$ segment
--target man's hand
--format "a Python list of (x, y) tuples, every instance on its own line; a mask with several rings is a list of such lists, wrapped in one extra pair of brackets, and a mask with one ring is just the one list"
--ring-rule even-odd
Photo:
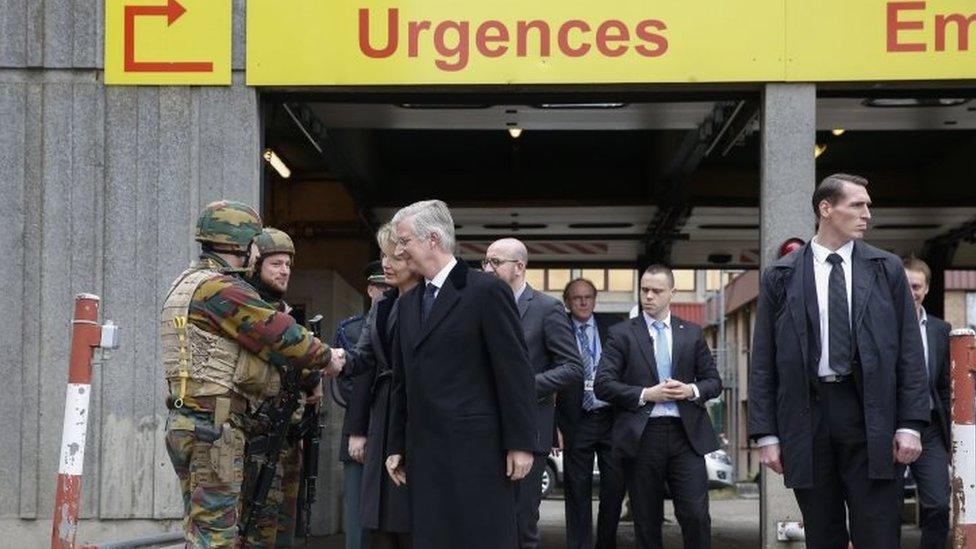
[(534, 457), (531, 453), (518, 450), (509, 450), (507, 454), (506, 463), (506, 474), (510, 480), (515, 481), (520, 480), (526, 476), (532, 468)]
[(645, 402), (650, 402), (659, 403), (668, 401), (669, 399), (665, 393), (665, 383), (660, 383), (652, 387), (643, 388), (642, 397)]
[(398, 486), (406, 485), (407, 481), (404, 466), (405, 462), (401, 454), (392, 454), (386, 458), (386, 467), (388, 474), (395, 485)]
[(305, 403), (313, 406), (318, 404), (321, 400), (323, 395), (323, 391), (322, 384), (320, 379), (313, 389), (311, 393), (306, 396)]
[(365, 462), (365, 450), (367, 439), (365, 436), (351, 435), (348, 440), (348, 453), (352, 459), (361, 464)]
[(671, 401), (687, 400), (694, 397), (694, 390), (690, 384), (686, 384), (680, 381), (673, 379), (668, 379), (663, 385), (663, 392), (666, 398)]
[(760, 447), (760, 463), (776, 473), (781, 474), (783, 473), (783, 469), (780, 457), (780, 444), (770, 444), (765, 446)]
[(558, 457), (560, 453), (564, 448), (564, 443), (563, 436), (560, 430), (556, 428), (556, 446), (553, 447), (551, 453), (554, 457)]
[(341, 373), (346, 361), (346, 350), (339, 348), (333, 348), (331, 351), (331, 359), (330, 361), (323, 370), (323, 375), (327, 377), (334, 377), (340, 373)]
[(920, 456), (922, 449), (920, 439), (912, 433), (900, 432), (896, 432), (893, 445), (893, 455), (896, 462), (902, 464), (909, 464), (913, 462)]

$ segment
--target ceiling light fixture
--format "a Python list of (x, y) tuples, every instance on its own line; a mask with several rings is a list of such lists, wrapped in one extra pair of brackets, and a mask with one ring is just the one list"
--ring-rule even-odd
[(291, 177), (291, 171), (284, 162), (272, 149), (267, 148), (262, 155), (266, 162), (271, 165), (282, 178), (287, 179)]
[(839, 136), (843, 135), (846, 131), (845, 129), (841, 128), (837, 128), (832, 130), (831, 131), (832, 135), (839, 137)]
[(519, 138), (521, 135), (523, 130), (516, 126), (508, 128), (508, 132), (513, 139)]
[(595, 102), (593, 103), (543, 103), (538, 105), (539, 108), (548, 109), (617, 109), (626, 106), (626, 103), (618, 102)]
[(815, 147), (815, 158), (819, 158), (827, 149), (827, 145), (825, 144), (816, 144)]
[(950, 107), (962, 105), (970, 101), (970, 98), (867, 98), (862, 103), (865, 107), (884, 108), (904, 108), (927, 107)]

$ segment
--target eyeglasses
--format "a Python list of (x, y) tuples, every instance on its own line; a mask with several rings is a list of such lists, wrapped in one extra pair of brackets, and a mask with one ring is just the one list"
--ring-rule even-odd
[(514, 263), (518, 263), (520, 260), (514, 259), (485, 258), (481, 262), (482, 267), (486, 268), (489, 263), (495, 269), (499, 268), (502, 265), (509, 262)]

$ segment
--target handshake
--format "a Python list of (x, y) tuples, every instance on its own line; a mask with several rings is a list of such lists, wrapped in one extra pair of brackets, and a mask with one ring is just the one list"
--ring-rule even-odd
[(345, 350), (340, 348), (331, 348), (331, 359), (322, 369), (323, 375), (327, 377), (334, 377), (341, 373), (346, 362), (347, 354)]

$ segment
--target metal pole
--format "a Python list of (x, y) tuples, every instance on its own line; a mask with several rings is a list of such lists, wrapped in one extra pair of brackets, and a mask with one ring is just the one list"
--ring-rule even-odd
[(955, 329), (950, 335), (952, 420), (952, 462), (951, 473), (953, 540), (953, 549), (976, 549), (976, 385), (973, 380), (976, 373), (976, 333), (971, 329)]
[(73, 548), (77, 531), (81, 485), (87, 429), (94, 349), (98, 347), (113, 348), (117, 346), (117, 328), (109, 322), (103, 327), (97, 323), (100, 297), (90, 294), (78, 294), (75, 299), (68, 378), (66, 393), (51, 543), (52, 549)]

